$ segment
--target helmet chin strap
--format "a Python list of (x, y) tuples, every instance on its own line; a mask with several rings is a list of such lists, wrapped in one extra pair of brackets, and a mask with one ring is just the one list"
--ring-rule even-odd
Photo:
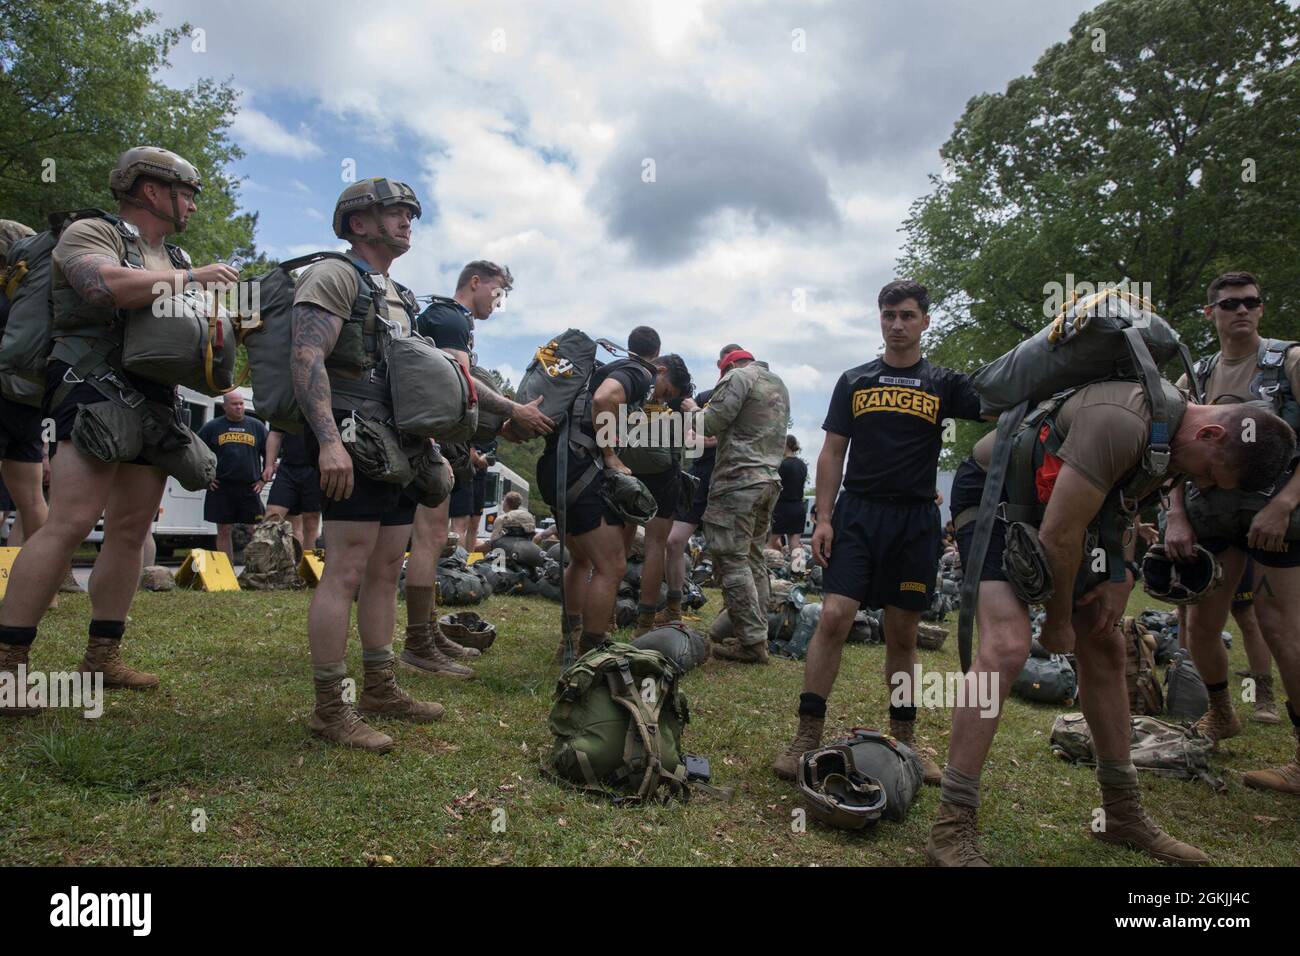
[(172, 224), (177, 232), (183, 232), (186, 227), (186, 222), (180, 218), (177, 191), (173, 183), (170, 188), (172, 211), (170, 215), (151, 204), (125, 193), (120, 197), (119, 201), (135, 206), (148, 212), (155, 216)]

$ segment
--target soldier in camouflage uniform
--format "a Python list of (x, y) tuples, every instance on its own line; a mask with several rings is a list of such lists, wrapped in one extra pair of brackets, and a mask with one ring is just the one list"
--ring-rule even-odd
[[(790, 407), (789, 393), (781, 379), (744, 349), (728, 353), (719, 364), (723, 375), (693, 427), (702, 435), (717, 438), (716, 457), (703, 523), (708, 549), (721, 580), (724, 602), (734, 629), (731, 636), (714, 648), (714, 657), (745, 663), (767, 663), (768, 570), (762, 554), (779, 488), (778, 467), (782, 459)], [(684, 411), (697, 410), (689, 399), (681, 404)]]

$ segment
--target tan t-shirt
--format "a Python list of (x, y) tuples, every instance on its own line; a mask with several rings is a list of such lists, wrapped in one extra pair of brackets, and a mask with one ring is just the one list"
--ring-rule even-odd
[[(1254, 399), (1249, 387), (1258, 370), (1257, 353), (1234, 359), (1219, 358), (1205, 385), (1205, 402), (1209, 404), (1246, 402)], [(1286, 355), (1283, 367), (1294, 395), (1300, 396), (1300, 348), (1293, 348)], [(1177, 385), (1182, 388), (1187, 388), (1187, 377), (1184, 373)]]
[[(1057, 428), (1065, 438), (1056, 456), (1070, 465), (1101, 491), (1108, 493), (1142, 460), (1149, 440), (1152, 417), (1141, 385), (1130, 382), (1104, 382), (1085, 386), (1067, 400), (1056, 415)], [(972, 454), (981, 466), (987, 470), (995, 437), (992, 431), (976, 444)]]
[[(122, 263), (126, 252), (125, 241), (114, 225), (104, 219), (94, 218), (76, 221), (63, 231), (51, 255), (52, 261), (51, 280), (52, 290), (69, 289), (70, 285), (64, 271), (68, 263), (84, 255), (108, 256), (117, 264)], [(153, 247), (140, 238), (136, 245), (145, 270), (179, 274), (180, 270), (173, 264), (163, 244)], [(60, 342), (61, 334), (56, 328), (51, 358), (73, 364), (76, 355)]]
[[(360, 277), (354, 265), (333, 258), (323, 260), (309, 267), (299, 278), (295, 287), (294, 304), (314, 304), (345, 320), (350, 314), (359, 289)], [(411, 319), (394, 283), (383, 274), (372, 273), (375, 283), (384, 289), (388, 307), (388, 319), (400, 327), (402, 337), (411, 333)]]

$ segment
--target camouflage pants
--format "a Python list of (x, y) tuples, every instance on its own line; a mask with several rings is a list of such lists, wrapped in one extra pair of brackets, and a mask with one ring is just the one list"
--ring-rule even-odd
[(769, 534), (772, 513), (780, 487), (778, 482), (716, 495), (711, 488), (709, 504), (702, 519), (708, 550), (721, 585), (725, 605), (732, 623), (734, 636), (744, 645), (767, 641), (769, 586), (768, 569), (762, 551)]

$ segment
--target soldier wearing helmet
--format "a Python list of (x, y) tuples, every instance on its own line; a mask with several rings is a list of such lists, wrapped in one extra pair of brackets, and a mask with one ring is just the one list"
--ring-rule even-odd
[[(411, 335), (415, 313), (415, 297), (388, 275), (391, 264), (410, 248), (412, 224), (422, 208), (410, 185), (377, 177), (349, 185), (339, 197), (333, 216), (334, 233), (351, 244), (346, 259), (326, 258), (310, 266), (297, 282), (294, 296), (291, 371), (296, 398), (307, 426), (304, 437), (308, 459), (318, 461), (323, 498), (322, 514), (329, 527), (329, 559), (310, 606), (308, 624), (316, 704), (307, 726), (313, 733), (334, 743), (381, 753), (392, 748), (393, 738), (368, 726), (361, 714), (428, 722), (442, 717), (443, 706), (411, 699), (395, 682), (392, 643), (397, 587), (416, 505), (398, 485), (384, 481), (370, 460), (354, 459), (344, 444), (345, 433), (356, 434), (360, 422), (382, 423), (392, 418), (391, 399), (382, 368), (384, 343), (390, 338)], [(361, 716), (343, 696), (346, 647), (354, 594), (363, 653), (364, 688), (356, 703)]]
[(116, 214), (95, 211), (71, 216), (63, 223), (51, 255), (52, 349), (47, 366), (43, 416), (52, 426), (59, 453), (53, 456), (49, 520), (27, 540), (12, 569), (10, 584), (0, 616), (0, 673), (25, 665), (40, 621), (62, 581), (73, 553), (104, 514), (105, 539), (90, 587), (91, 611), (88, 647), (80, 669), (103, 674), (105, 686), (142, 689), (158, 686), (159, 677), (132, 669), (121, 660), (121, 644), (128, 612), (137, 587), (142, 549), (159, 506), (167, 475), (150, 459), (193, 438), (176, 416), (178, 398), (175, 386), (137, 377), (121, 369), (124, 330), (134, 316), (154, 306), (157, 284), (173, 290), (187, 283), (234, 283), (239, 276), (223, 262), (195, 267), (185, 251), (164, 241), (169, 234), (183, 231), (202, 186), (195, 166), (178, 155), (153, 145), (123, 152), (109, 176), (109, 186), (118, 203)]

